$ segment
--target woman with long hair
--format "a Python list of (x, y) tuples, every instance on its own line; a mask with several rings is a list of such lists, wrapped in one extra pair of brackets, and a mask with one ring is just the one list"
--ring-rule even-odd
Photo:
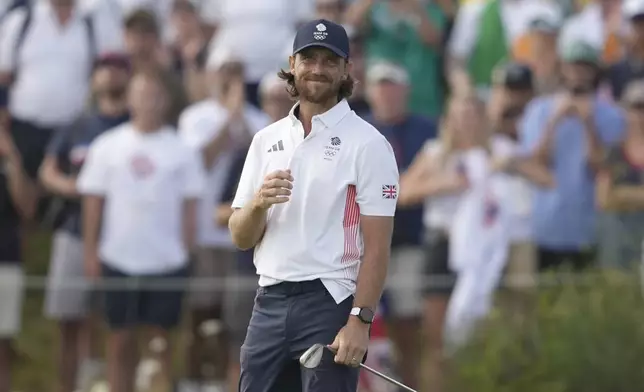
[(400, 183), (399, 205), (406, 206), (425, 203), (424, 222), (426, 237), (428, 275), (424, 314), (425, 352), (429, 357), (430, 367), (429, 371), (433, 389), (440, 385), (442, 362), (443, 328), (449, 299), (456, 277), (449, 267), (449, 233), (453, 217), (458, 207), (460, 194), (468, 187), (461, 160), (465, 152), (475, 148), (488, 148), (488, 134), (486, 129), (480, 125), (485, 123), (484, 106), (472, 92), (467, 94), (450, 98), (445, 115), (442, 120), (439, 139), (428, 142), (407, 171), (401, 176)]

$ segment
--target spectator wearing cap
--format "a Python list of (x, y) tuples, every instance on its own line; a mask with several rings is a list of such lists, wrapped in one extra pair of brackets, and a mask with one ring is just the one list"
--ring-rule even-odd
[(168, 110), (170, 99), (162, 73), (148, 70), (134, 75), (129, 85), (127, 100), (132, 119), (104, 133), (91, 144), (77, 182), (77, 188), (82, 197), (82, 224), (84, 255), (87, 276), (93, 279), (103, 278), (106, 285), (101, 308), (108, 326), (107, 377), (112, 392), (131, 391), (134, 387), (134, 371), (139, 354), (139, 329), (144, 327), (150, 329), (158, 343), (154, 349), (161, 368), (159, 383), (169, 389), (173, 380), (172, 351), (169, 336), (170, 330), (177, 326), (181, 317), (184, 290), (180, 284), (188, 277), (189, 254), (193, 251), (197, 229), (197, 202), (203, 189), (203, 168), (198, 155), (178, 137), (174, 128), (163, 122), (164, 112)]
[(597, 201), (603, 212), (599, 229), (599, 251), (601, 266), (628, 269), (642, 260), (642, 245), (644, 238), (644, 82), (639, 80), (630, 83), (623, 94), (622, 103), (626, 112), (628, 125), (624, 140), (607, 151), (605, 163), (597, 179)]
[[(56, 220), (57, 229), (54, 233), (45, 304), (45, 315), (59, 323), (60, 343), (59, 357), (56, 362), (59, 366), (59, 392), (71, 392), (88, 385), (76, 385), (76, 379), (88, 382), (98, 375), (97, 362), (98, 353), (94, 352), (96, 335), (95, 324), (91, 318), (90, 290), (82, 285), (85, 279), (84, 257), (81, 234), (81, 208), (76, 181), (91, 142), (107, 130), (115, 127), (128, 120), (128, 113), (125, 96), (129, 75), (129, 63), (123, 55), (103, 55), (97, 62), (92, 78), (92, 98), (94, 106), (70, 125), (57, 131), (48, 147), (40, 172), (40, 180), (46, 190), (57, 196), (60, 208)], [(80, 377), (75, 377), (80, 363)]]
[(494, 70), (492, 91), (488, 112), (494, 132), (491, 139), (491, 149), (493, 153), (493, 168), (501, 175), (497, 178), (504, 194), (503, 206), (506, 210), (509, 240), (508, 258), (505, 269), (506, 287), (510, 289), (503, 304), (516, 314), (526, 311), (532, 291), (535, 287), (537, 270), (537, 256), (532, 233), (532, 206), (533, 186), (552, 187), (553, 179), (548, 167), (531, 157), (524, 158), (519, 139), (518, 126), (526, 106), (535, 95), (533, 73), (527, 65), (515, 62), (499, 64)]
[[(187, 108), (182, 114), (179, 121), (179, 133), (184, 142), (199, 151), (207, 174), (206, 188), (200, 201), (196, 259), (192, 270), (198, 284), (201, 279), (219, 279), (234, 278), (238, 275), (237, 254), (227, 227), (227, 219), (217, 219), (217, 210), (229, 199), (223, 200), (226, 185), (235, 161), (246, 157), (250, 142), (255, 133), (270, 123), (266, 115), (246, 101), (244, 82), (244, 66), (240, 58), (224, 47), (218, 47), (210, 54), (206, 67), (206, 72), (210, 97)], [(197, 358), (203, 357), (202, 324), (213, 319), (224, 324), (226, 333), (221, 342), (222, 346), (221, 359), (217, 362), (223, 365), (223, 370), (217, 373), (225, 375), (228, 370), (231, 386), (239, 383), (239, 352), (252, 310), (255, 290), (242, 287), (230, 291), (218, 283), (214, 287), (208, 284), (208, 291), (195, 287), (189, 299), (192, 329), (194, 337), (188, 353), (189, 373), (188, 384), (205, 382), (200, 374), (201, 363), (195, 363)]]
[(528, 41), (525, 43), (523, 52), (517, 54), (515, 60), (529, 65), (532, 70), (534, 79), (534, 90), (537, 95), (554, 93), (559, 87), (559, 61), (557, 49), (557, 42), (560, 30), (563, 20), (557, 8), (553, 7), (544, 7), (542, 11), (536, 14), (530, 22), (528, 32), (525, 36)]
[(89, 79), (94, 62), (98, 54), (117, 49), (120, 43), (113, 40), (114, 36), (97, 27), (92, 16), (81, 13), (74, 0), (46, 0), (13, 10), (3, 21), (0, 34), (0, 115), (6, 115), (11, 118), (1, 126), (8, 126), (21, 155), (29, 173), (35, 173), (43, 158), (45, 150), (54, 129), (68, 125), (83, 112), (89, 90)]
[(547, 3), (534, 0), (519, 1), (515, 0), (492, 0), (488, 1), (473, 1), (460, 6), (447, 50), (448, 62), (448, 78), (453, 91), (460, 92), (465, 91), (471, 88), (476, 88), (482, 98), (487, 98), (492, 81), (492, 72), (495, 66), (503, 61), (521, 59), (529, 44), (529, 24), (533, 17), (543, 12), (544, 8), (553, 7)]
[[(388, 273), (394, 284), (387, 292), (389, 303), (388, 311), (391, 327), (391, 336), (400, 353), (398, 371), (405, 383), (413, 387), (418, 385), (418, 365), (421, 355), (418, 341), (422, 338), (419, 334), (421, 329), (420, 320), (423, 293), (422, 288), (425, 265), (425, 257), (422, 245), (422, 205), (398, 208), (394, 218), (394, 228), (390, 261)], [(369, 122), (385, 136), (393, 148), (399, 171), (404, 172), (409, 166), (418, 152), (427, 141), (436, 137), (437, 130), (435, 121), (420, 115), (410, 113), (407, 103), (410, 88), (408, 75), (404, 68), (393, 63), (381, 62), (370, 65), (367, 70), (367, 81), (366, 92), (372, 111), (365, 119)]]
[(555, 187), (551, 189), (537, 189), (533, 201), (533, 232), (538, 249), (539, 268), (543, 269), (566, 264), (578, 269), (589, 265), (592, 260), (591, 250), (595, 243), (595, 201), (594, 177), (602, 162), (604, 148), (621, 140), (625, 125), (624, 119), (618, 107), (598, 96), (600, 53), (592, 46), (582, 41), (574, 41), (560, 46), (562, 89), (553, 95), (536, 98), (527, 108), (520, 127), (520, 139), (522, 146), (553, 171), (555, 179)]
[(283, 64), (284, 43), (291, 40), (297, 26), (313, 17), (314, 13), (312, 0), (286, 0), (268, 3), (264, 0), (207, 0), (201, 14), (205, 22), (213, 27), (215, 32), (210, 45), (210, 51), (220, 46), (235, 48), (241, 57), (245, 69), (246, 95), (251, 103), (259, 107), (258, 94), (259, 82), (264, 75), (277, 69)]
[(625, 17), (630, 21), (631, 28), (627, 39), (628, 49), (623, 59), (615, 64), (611, 65), (606, 72), (606, 80), (612, 96), (616, 101), (620, 101), (627, 85), (634, 80), (644, 78), (644, 1), (640, 0), (625, 0), (623, 8)]
[(171, 92), (170, 108), (165, 119), (169, 124), (176, 125), (180, 114), (189, 102), (186, 93), (186, 88), (182, 82), (181, 77), (175, 74), (171, 67), (171, 62), (161, 40), (159, 24), (154, 13), (146, 10), (137, 10), (130, 14), (124, 21), (125, 29), (124, 33), (125, 47), (135, 73), (141, 71), (161, 72), (167, 90)]
[(412, 113), (436, 118), (441, 114), (443, 108), (444, 94), (442, 87), (442, 79), (441, 55), (445, 22), (445, 16), (440, 6), (432, 2), (426, 3), (414, 0), (402, 0), (383, 2), (372, 0), (356, 0), (348, 7), (345, 16), (345, 23), (355, 28), (359, 34), (363, 35), (367, 65), (372, 62), (383, 60), (400, 64), (404, 67), (409, 76), (410, 86), (408, 105)]
[(193, 3), (187, 0), (180, 0), (175, 2), (170, 20), (175, 33), (175, 37), (171, 45), (171, 54), (173, 61), (173, 70), (182, 76), (190, 102), (200, 101), (208, 97), (203, 78), (203, 69), (207, 60), (208, 48), (208, 39), (205, 34), (197, 9)]
[(627, 0), (589, 0), (579, 12), (567, 19), (561, 31), (561, 42), (585, 41), (599, 51), (602, 64), (609, 65), (621, 60), (624, 54), (626, 36), (628, 31), (622, 8), (622, 3)]

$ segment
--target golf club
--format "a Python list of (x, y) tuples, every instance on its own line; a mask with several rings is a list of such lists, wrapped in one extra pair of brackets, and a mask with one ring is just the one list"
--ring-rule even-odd
[[(302, 354), (299, 360), (301, 365), (306, 368), (313, 369), (317, 367), (320, 363), (325, 349), (327, 349), (331, 352), (334, 352), (330, 348), (322, 344), (315, 344)], [(388, 376), (373, 369), (364, 364), (360, 363), (360, 367), (385, 380), (409, 392), (417, 392), (417, 391), (393, 379)]]

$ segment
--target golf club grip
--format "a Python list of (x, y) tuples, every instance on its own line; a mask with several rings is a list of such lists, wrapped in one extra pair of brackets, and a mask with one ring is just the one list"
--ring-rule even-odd
[[(363, 363), (360, 363), (360, 367), (385, 380), (409, 392), (417, 392), (417, 391), (409, 387), (378, 371), (368, 366)], [(327, 345), (325, 346), (328, 350), (334, 354), (337, 354), (337, 350), (334, 349)]]

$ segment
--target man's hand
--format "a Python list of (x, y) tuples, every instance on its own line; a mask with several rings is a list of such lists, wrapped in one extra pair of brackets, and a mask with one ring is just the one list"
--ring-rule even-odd
[(334, 360), (336, 363), (353, 367), (358, 367), (362, 361), (368, 347), (369, 341), (369, 325), (364, 323), (351, 315), (346, 325), (339, 331), (334, 341), (329, 347), (332, 351), (336, 353)]
[(273, 205), (287, 202), (290, 198), (291, 193), (293, 178), (290, 170), (278, 170), (267, 175), (260, 189), (255, 196), (254, 205), (256, 207), (263, 210), (268, 210)]

